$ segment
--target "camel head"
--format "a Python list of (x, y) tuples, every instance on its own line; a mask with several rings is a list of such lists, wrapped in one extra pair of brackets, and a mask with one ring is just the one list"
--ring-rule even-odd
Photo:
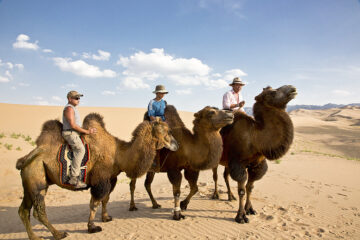
[(194, 123), (194, 128), (197, 126), (208, 129), (218, 130), (227, 125), (232, 123), (234, 118), (234, 114), (230, 111), (224, 110), (219, 110), (218, 108), (207, 106), (198, 112), (194, 114), (195, 118), (196, 119), (192, 122)]
[(172, 151), (177, 151), (179, 147), (178, 143), (172, 135), (169, 127), (167, 123), (163, 122), (160, 118), (156, 118), (156, 120), (151, 123), (152, 125), (152, 133), (157, 142), (156, 149), (161, 149), (165, 147), (166, 148)]
[(296, 89), (294, 86), (290, 85), (285, 85), (276, 89), (273, 89), (269, 86), (263, 89), (262, 93), (255, 97), (256, 102), (261, 102), (267, 105), (278, 108), (285, 109), (287, 104), (290, 100), (294, 99), (297, 94)]

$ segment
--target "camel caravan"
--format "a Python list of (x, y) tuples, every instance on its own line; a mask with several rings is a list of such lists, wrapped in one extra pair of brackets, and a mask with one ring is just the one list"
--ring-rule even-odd
[[(103, 230), (93, 223), (98, 206), (102, 204), (101, 221), (106, 222), (113, 220), (106, 208), (111, 193), (115, 188), (118, 175), (123, 171), (130, 180), (131, 198), (129, 211), (137, 210), (134, 197), (136, 179), (146, 174), (145, 185), (154, 209), (160, 208), (151, 191), (151, 184), (157, 172), (165, 172), (173, 188), (174, 206), (172, 216), (173, 220), (181, 220), (191, 198), (198, 190), (197, 182), (200, 171), (212, 169), (215, 183), (214, 199), (219, 199), (217, 183), (217, 168), (219, 164), (225, 166), (224, 176), (230, 201), (235, 199), (230, 189), (229, 176), (238, 183), (239, 208), (234, 221), (241, 223), (249, 223), (248, 215), (256, 214), (250, 199), (254, 182), (262, 178), (268, 169), (266, 159), (274, 160), (283, 156), (288, 150), (293, 140), (293, 124), (286, 110), (287, 103), (296, 96), (296, 88), (288, 84), (276, 89), (266, 88), (256, 97), (252, 117), (240, 111), (229, 111), (207, 106), (194, 114), (193, 127), (192, 131), (186, 128), (175, 107), (167, 104), (165, 111), (165, 121), (159, 118), (149, 120), (145, 119), (133, 131), (131, 141), (126, 142), (112, 135), (106, 130), (103, 117), (97, 113), (92, 113), (83, 118), (82, 129), (96, 128), (96, 134), (82, 134), (82, 139), (86, 145), (86, 153), (82, 164), (81, 177), (85, 187), (79, 189), (66, 181), (67, 173), (71, 167), (60, 161), (62, 157), (71, 156), (71, 150), (65, 151), (66, 142), (62, 136), (63, 124), (57, 120), (50, 120), (44, 123), (40, 134), (36, 141), (36, 148), (17, 161), (16, 168), (20, 170), (24, 192), (24, 196), (18, 212), (30, 239), (40, 239), (35, 235), (30, 222), (30, 213), (33, 208), (33, 216), (49, 229), (55, 239), (65, 238), (68, 234), (55, 229), (46, 216), (45, 197), (49, 186), (55, 184), (62, 188), (74, 191), (90, 189), (90, 212), (88, 222), (88, 232), (92, 234)], [(182, 170), (191, 190), (184, 200), (180, 201)], [(152, 167), (158, 157), (160, 165), (156, 172)]]

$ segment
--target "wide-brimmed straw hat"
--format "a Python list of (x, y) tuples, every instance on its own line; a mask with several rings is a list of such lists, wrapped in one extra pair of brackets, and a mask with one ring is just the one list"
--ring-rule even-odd
[(167, 94), (168, 92), (165, 88), (165, 86), (161, 85), (157, 85), (155, 89), (156, 90), (152, 92), (156, 94), (157, 93), (162, 93)]
[(73, 91), (68, 92), (67, 97), (68, 98), (83, 97), (83, 94), (79, 93), (78, 92), (73, 90)]
[(229, 85), (229, 86), (233, 86), (235, 84), (239, 84), (243, 86), (244, 85), (246, 84), (238, 77), (236, 77), (232, 80), (234, 81), (230, 84)]

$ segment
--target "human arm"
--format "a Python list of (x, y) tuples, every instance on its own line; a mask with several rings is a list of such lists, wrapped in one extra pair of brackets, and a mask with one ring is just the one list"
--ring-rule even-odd
[(65, 117), (69, 123), (72, 129), (80, 133), (88, 134), (92, 134), (97, 132), (96, 128), (94, 128), (84, 129), (79, 126), (75, 123), (75, 116), (74, 109), (71, 107), (67, 107), (64, 111), (64, 115)]
[(150, 121), (152, 121), (156, 120), (155, 115), (155, 111), (153, 107), (153, 101), (152, 99), (149, 103), (148, 108), (148, 115), (150, 119)]

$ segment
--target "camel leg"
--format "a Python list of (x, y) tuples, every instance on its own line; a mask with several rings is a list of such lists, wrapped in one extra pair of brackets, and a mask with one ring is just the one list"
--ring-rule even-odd
[(31, 226), (30, 221), (30, 212), (33, 205), (30, 194), (24, 189), (24, 196), (21, 204), (19, 208), (18, 213), (25, 227), (28, 234), (29, 239), (39, 239), (34, 233)]
[(182, 176), (180, 170), (172, 170), (167, 172), (168, 177), (173, 186), (174, 206), (173, 215), (173, 219), (176, 220), (181, 220), (181, 218), (185, 218), (186, 217), (181, 214), (180, 202), (179, 197), (180, 199), (180, 191)]
[(62, 239), (68, 236), (69, 235), (65, 232), (61, 232), (57, 230), (52, 226), (48, 220), (45, 207), (45, 203), (44, 199), (46, 194), (47, 188), (42, 190), (35, 196), (33, 203), (34, 207), (34, 212), (33, 214), (35, 218), (39, 221), (45, 226), (47, 227), (52, 234), (56, 240), (61, 239)]
[(130, 186), (131, 199), (129, 211), (136, 211), (138, 210), (135, 205), (134, 198), (134, 193), (136, 186), (136, 179), (131, 179)]
[(246, 197), (245, 210), (247, 215), (254, 215), (258, 213), (254, 210), (250, 199), (252, 191), (254, 187), (254, 182), (260, 179), (264, 176), (267, 171), (268, 167), (266, 160), (264, 160), (256, 166), (254, 167), (249, 167), (248, 170), (248, 181), (246, 185)]
[(144, 184), (148, 194), (152, 202), (152, 208), (155, 209), (161, 208), (161, 205), (159, 205), (153, 196), (151, 188), (151, 184), (153, 181), (155, 174), (155, 172), (148, 172), (146, 176), (145, 182)]
[(110, 196), (110, 194), (114, 189), (116, 185), (117, 179), (118, 178), (114, 178), (110, 180), (111, 186), (110, 192), (109, 193), (102, 201), (102, 220), (103, 222), (107, 222), (112, 221), (112, 218), (109, 214), (108, 216), (107, 208), (107, 204), (109, 200)]
[(213, 173), (213, 178), (215, 187), (214, 192), (212, 196), (212, 199), (219, 199), (218, 186), (218, 182), (217, 184), (218, 178), (218, 176), (217, 171), (218, 167), (216, 167), (212, 169)]
[(88, 233), (94, 233), (102, 231), (102, 228), (100, 226), (96, 226), (94, 223), (94, 220), (97, 209), (101, 202), (101, 200), (97, 200), (92, 196), (91, 195), (90, 206), (90, 213), (88, 223)]
[(228, 193), (228, 201), (236, 200), (236, 199), (231, 190), (229, 182), (229, 173), (230, 175), (228, 167), (225, 167), (223, 175), (226, 185)]
[(194, 171), (187, 169), (185, 169), (184, 174), (186, 179), (189, 183), (190, 187), (190, 192), (186, 198), (182, 201), (180, 202), (180, 206), (182, 210), (186, 210), (187, 208), (188, 203), (189, 203), (192, 196), (198, 192), (197, 180), (198, 180), (199, 175), (199, 171)]
[(248, 178), (248, 174), (246, 168), (239, 163), (241, 162), (234, 157), (229, 159), (229, 171), (231, 178), (238, 182), (238, 188), (239, 204), (239, 208), (236, 216), (235, 221), (239, 223), (248, 223), (249, 219), (246, 217), (246, 213), (244, 208), (245, 198), (245, 185)]

